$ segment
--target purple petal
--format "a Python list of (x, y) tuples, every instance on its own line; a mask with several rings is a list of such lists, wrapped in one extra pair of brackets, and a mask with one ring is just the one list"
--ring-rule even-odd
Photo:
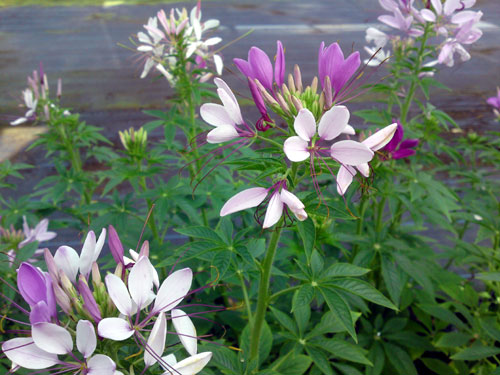
[(242, 74), (251, 79), (255, 78), (250, 65), (247, 61), (246, 61), (242, 59), (237, 58), (233, 59), (233, 61)]
[(335, 72), (331, 78), (332, 80), (332, 85), (336, 96), (357, 70), (361, 64), (360, 55), (358, 51), (351, 54), (343, 63), (334, 70)]
[(32, 306), (31, 309), (29, 317), (30, 323), (33, 324), (45, 322), (50, 322), (51, 320), (51, 315), (48, 307), (46, 302), (44, 301), (39, 301), (36, 305)]
[(124, 251), (123, 246), (117, 232), (116, 232), (115, 228), (111, 225), (110, 224), (108, 228), (109, 236), (108, 242), (111, 253), (114, 259), (117, 264), (124, 264), (123, 258), (124, 254)]
[(235, 195), (226, 202), (222, 208), (220, 212), (220, 216), (224, 216), (240, 211), (250, 208), (258, 206), (266, 197), (268, 193), (267, 189), (259, 187), (247, 189)]
[(395, 159), (399, 159), (408, 157), (416, 154), (416, 151), (413, 149), (399, 149), (392, 154), (392, 158)]
[(269, 58), (265, 52), (260, 49), (256, 47), (252, 47), (249, 52), (249, 63), (256, 78), (261, 82), (263, 86), (269, 90), (272, 90), (273, 76), (273, 70), (272, 65)]
[(30, 306), (34, 306), (40, 301), (46, 301), (47, 292), (45, 278), (41, 271), (40, 271), (29, 263), (23, 262), (18, 270), (17, 281), (19, 291), (23, 298)]
[(93, 295), (85, 279), (82, 275), (79, 280), (78, 285), (78, 291), (81, 296), (83, 300), (83, 306), (97, 324), (102, 318), (101, 313), (99, 308)]
[(252, 97), (259, 111), (262, 115), (267, 115), (267, 109), (261, 94), (257, 87), (257, 85), (250, 79), (248, 79), (248, 82)]
[(281, 87), (284, 81), (285, 69), (285, 59), (284, 50), (281, 41), (277, 41), (277, 48), (275, 66), (274, 75), (278, 88), (282, 88)]
[(397, 127), (395, 132), (392, 138), (389, 143), (387, 143), (383, 150), (388, 152), (392, 152), (396, 149), (403, 138), (404, 134), (404, 129), (400, 122), (398, 120), (397, 123)]
[(419, 140), (417, 139), (405, 139), (400, 145), (399, 149), (403, 149), (414, 148), (418, 146), (419, 142)]

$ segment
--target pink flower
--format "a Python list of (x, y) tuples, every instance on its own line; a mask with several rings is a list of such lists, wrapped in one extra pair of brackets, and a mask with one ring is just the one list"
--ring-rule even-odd
[(497, 109), (500, 109), (500, 88), (497, 88), (497, 96), (491, 97), (487, 99), (487, 103)]
[[(287, 210), (291, 211), (300, 222), (307, 218), (307, 214), (304, 209), (305, 207), (301, 201), (293, 194), (286, 189), (287, 185), (285, 179), (275, 184), (268, 189), (260, 187), (247, 189), (237, 194), (231, 198), (225, 203), (220, 212), (220, 216), (224, 216), (253, 207), (258, 207), (264, 202), (271, 192), (262, 226), (265, 229), (274, 225), (279, 221), (283, 214), (288, 215)], [(260, 219), (257, 215), (256, 220), (257, 218), (260, 224)]]

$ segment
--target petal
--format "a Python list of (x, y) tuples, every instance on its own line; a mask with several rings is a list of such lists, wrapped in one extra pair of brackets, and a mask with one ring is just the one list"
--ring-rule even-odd
[(338, 194), (343, 195), (345, 194), (348, 188), (352, 182), (353, 178), (356, 173), (356, 172), (352, 167), (348, 166), (341, 165), (337, 174), (336, 182), (337, 184), (337, 190)]
[(247, 61), (238, 58), (234, 58), (236, 59), (233, 59), (234, 64), (235, 64), (242, 74), (249, 78), (255, 78), (253, 74), (252, 69), (250, 65)]
[(70, 333), (64, 328), (56, 324), (45, 322), (32, 325), (32, 337), (36, 345), (37, 346), (50, 353), (57, 354), (66, 354), (71, 352), (73, 348), (73, 341)]
[(89, 275), (91, 268), (94, 256), (94, 252), (96, 247), (96, 239), (94, 231), (90, 231), (87, 235), (83, 246), (81, 252), (79, 265), (80, 269), (80, 273), (86, 277)]
[(197, 336), (195, 327), (188, 315), (183, 311), (179, 309), (174, 309), (171, 313), (172, 322), (180, 340), (182, 344), (190, 355), (194, 355), (197, 354)]
[(34, 344), (32, 338), (25, 337), (15, 338), (7, 341), (2, 344), (2, 351), (10, 361), (24, 368), (33, 370), (44, 369), (55, 365), (59, 363), (57, 355), (44, 351)]
[(237, 100), (234, 94), (225, 81), (219, 78), (215, 78), (214, 81), (214, 82), (219, 89), (223, 89), (229, 96), (233, 102), (237, 103)]
[(236, 129), (233, 125), (221, 125), (210, 131), (207, 135), (207, 142), (213, 144), (221, 143), (222, 142), (226, 142), (239, 137), (238, 131)]
[(347, 126), (346, 124), (346, 126), (342, 132), (342, 134), (353, 135), (357, 134), (356, 133), (355, 130), (352, 126), (348, 124)]
[(421, 17), (426, 21), (429, 22), (435, 22), (436, 18), (436, 15), (431, 10), (427, 9), (422, 9), (420, 12)]
[(306, 160), (310, 156), (310, 152), (307, 150), (308, 142), (304, 140), (297, 136), (294, 136), (287, 139), (284, 143), (283, 149), (285, 154), (290, 161), (294, 162), (298, 162)]
[(123, 246), (117, 232), (116, 232), (115, 228), (111, 225), (110, 224), (108, 229), (109, 233), (108, 245), (110, 249), (112, 255), (116, 263), (119, 264), (119, 263), (123, 264), (125, 262), (123, 261), (124, 251)]
[(364, 140), (365, 141), (361, 142), (373, 151), (377, 151), (385, 146), (391, 141), (393, 137), (396, 132), (398, 126), (397, 122), (383, 128)]
[(217, 126), (228, 125), (234, 126), (235, 124), (229, 115), (224, 106), (219, 104), (211, 103), (206, 103), (201, 106), (200, 111), (200, 115), (204, 121), (213, 126)]
[(407, 139), (400, 143), (400, 149), (409, 148), (414, 148), (418, 146), (419, 142), (419, 140), (417, 139)]
[(169, 311), (179, 304), (186, 295), (191, 287), (193, 274), (191, 268), (184, 268), (173, 273), (164, 280), (158, 291), (153, 310), (154, 312)]
[(92, 263), (97, 261), (98, 258), (104, 245), (105, 240), (107, 231), (105, 230), (107, 229), (103, 228), (99, 237), (96, 244), (93, 255), (92, 262)]
[(152, 292), (153, 284), (153, 277), (151, 273), (151, 263), (147, 257), (141, 257), (137, 263), (133, 266), (129, 274), (128, 279), (128, 284), (130, 295), (137, 306), (142, 310), (146, 305), (146, 303), (150, 296)]
[(213, 59), (216, 71), (218, 75), (221, 75), (223, 71), (223, 61), (221, 56), (217, 54), (213, 54)]
[(224, 88), (218, 88), (217, 92), (225, 108), (227, 113), (231, 119), (233, 124), (242, 124), (243, 121), (240, 108), (237, 101), (235, 99), (234, 95), (230, 95)]
[(400, 150), (396, 150), (392, 155), (392, 158), (395, 159), (399, 159), (408, 157), (416, 154), (416, 151), (413, 149), (398, 149)]
[(225, 216), (229, 214), (257, 206), (264, 201), (268, 193), (267, 189), (259, 187), (247, 189), (236, 194), (225, 203), (220, 212), (220, 216)]
[(356, 166), (356, 167), (361, 174), (365, 177), (369, 177), (370, 173), (370, 168), (368, 163), (363, 163)]
[(54, 256), (54, 261), (58, 269), (63, 271), (70, 281), (75, 282), (79, 267), (79, 261), (80, 259), (76, 251), (72, 248), (68, 246), (60, 246), (57, 250)]
[(114, 304), (121, 313), (127, 316), (131, 316), (134, 312), (132, 308), (132, 301), (130, 297), (129, 292), (125, 284), (120, 278), (113, 274), (108, 274), (105, 278), (105, 283), (108, 290), (109, 295)]
[(292, 211), (299, 221), (304, 221), (308, 216), (304, 209), (304, 204), (293, 194), (287, 190), (283, 189), (280, 194), (281, 195), (281, 199), (288, 207)]
[(285, 69), (285, 58), (283, 46), (281, 42), (282, 41), (277, 41), (277, 47), (275, 64), (274, 75), (275, 82), (280, 89), (284, 81)]
[(77, 322), (76, 335), (76, 343), (78, 351), (82, 354), (84, 358), (89, 358), (94, 352), (96, 348), (97, 342), (94, 326), (90, 321), (86, 320), (81, 320)]
[(443, 7), (443, 11), (444, 15), (449, 16), (463, 5), (460, 4), (460, 0), (446, 0)]
[[(206, 365), (210, 360), (212, 356), (212, 352), (204, 352), (187, 358), (179, 362), (173, 366), (174, 371), (173, 372), (174, 374), (187, 375), (194, 375), (200, 372)], [(171, 374), (171, 372), (167, 370), (166, 374)]]
[(350, 114), (348, 110), (345, 106), (334, 106), (323, 115), (319, 123), (318, 129), (318, 133), (322, 139), (328, 140), (332, 140), (342, 133), (348, 124)]
[[(162, 357), (162, 361), (160, 363), (163, 368), (163, 369), (167, 369), (175, 365), (177, 362), (176, 358), (174, 354), (169, 354), (169, 355)], [(166, 363), (166, 367), (165, 365)]]
[[(146, 367), (150, 367), (157, 362), (157, 358), (163, 354), (165, 347), (165, 343), (167, 330), (167, 326), (165, 314), (163, 312), (158, 315), (147, 342), (147, 348), (144, 354), (144, 360)], [(150, 351), (154, 353), (154, 357), (150, 352)]]
[(315, 135), (316, 131), (316, 121), (313, 114), (307, 109), (305, 108), (300, 110), (294, 121), (294, 128), (297, 135), (302, 139), (306, 141), (310, 141), (313, 136)]
[(115, 375), (116, 365), (112, 359), (105, 355), (97, 354), (88, 360), (87, 364), (88, 370), (87, 375)]
[(51, 320), (51, 316), (49, 308), (46, 302), (44, 301), (39, 301), (36, 305), (32, 306), (31, 309), (29, 316), (30, 323), (33, 325), (34, 324), (44, 322), (50, 322)]
[(15, 126), (22, 124), (28, 121), (29, 120), (25, 117), (21, 117), (17, 119), (11, 122), (10, 121), (10, 125)]
[(332, 158), (336, 160), (342, 164), (352, 165), (356, 165), (368, 162), (373, 158), (374, 153), (368, 147), (361, 143), (354, 141), (349, 140), (345, 140), (334, 143), (331, 147), (331, 154)]
[(102, 337), (116, 341), (121, 341), (125, 340), (129, 338), (134, 334), (134, 330), (130, 326), (129, 322), (125, 320), (120, 318), (113, 317), (111, 318), (106, 318), (100, 321), (98, 325), (98, 335)]
[(269, 228), (275, 224), (279, 221), (282, 215), (283, 211), (283, 203), (281, 197), (279, 193), (275, 192), (272, 196), (269, 202), (268, 208), (267, 208), (263, 224), (263, 229)]
[(431, 3), (433, 7), (438, 15), (441, 15), (443, 10), (442, 5), (442, 0), (431, 0)]
[(23, 298), (30, 306), (35, 305), (40, 301), (46, 301), (47, 294), (45, 278), (40, 270), (28, 263), (23, 262), (18, 270), (17, 281), (18, 288), (20, 293)]
[(259, 80), (265, 88), (272, 91), (273, 75), (273, 70), (272, 65), (269, 58), (265, 52), (260, 49), (256, 47), (252, 47), (249, 51), (248, 57), (248, 61), (250, 65), (255, 78)]

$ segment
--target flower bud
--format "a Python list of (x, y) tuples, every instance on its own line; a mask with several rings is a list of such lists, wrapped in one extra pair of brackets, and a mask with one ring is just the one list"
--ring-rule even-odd
[(91, 270), (92, 280), (93, 284), (97, 286), (104, 284), (102, 282), (102, 281), (99, 268), (97, 262), (93, 262)]
[(288, 81), (289, 91), (293, 93), (296, 91), (296, 90), (293, 77), (292, 74), (289, 74), (288, 77)]
[(298, 65), (295, 65), (294, 68), (294, 76), (295, 86), (298, 92), (301, 93), (303, 89), (303, 88), (300, 69)]
[(123, 246), (119, 237), (115, 229), (112, 225), (109, 225), (108, 229), (109, 237), (108, 244), (112, 255), (116, 263), (124, 263), (123, 259), (124, 251)]
[(83, 307), (87, 313), (91, 316), (93, 320), (97, 323), (102, 320), (102, 316), (98, 305), (83, 275), (80, 275), (78, 283), (78, 290), (83, 300)]
[(69, 297), (68, 296), (58, 284), (54, 283), (53, 286), (55, 296), (57, 303), (62, 309), (65, 313), (70, 314), (72, 313), (71, 301)]

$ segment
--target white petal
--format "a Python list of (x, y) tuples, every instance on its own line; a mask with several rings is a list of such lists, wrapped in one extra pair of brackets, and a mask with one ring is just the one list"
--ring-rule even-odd
[(239, 137), (239, 133), (233, 125), (221, 125), (210, 131), (207, 135), (207, 142), (213, 144), (219, 143), (226, 142)]
[(353, 135), (357, 134), (356, 133), (355, 130), (352, 126), (348, 124), (347, 126), (346, 124), (346, 126), (342, 132), (342, 134)]
[(155, 64), (155, 62), (153, 59), (149, 58), (148, 58), (145, 63), (144, 65), (143, 72), (142, 72), (140, 77), (141, 79), (145, 78)]
[(370, 173), (370, 168), (368, 163), (363, 163), (356, 166), (356, 167), (359, 171), (364, 177), (369, 177)]
[(217, 44), (221, 42), (222, 40), (222, 38), (218, 37), (214, 37), (207, 39), (204, 43), (205, 46), (212, 46)]
[(11, 122), (10, 121), (10, 125), (15, 126), (19, 125), (28, 121), (28, 119), (24, 117), (21, 117), (17, 119)]
[(60, 246), (57, 250), (54, 256), (54, 260), (57, 268), (63, 271), (70, 281), (75, 282), (78, 271), (79, 265), (79, 257), (76, 251), (72, 248), (68, 246)]
[(89, 275), (93, 261), (94, 253), (96, 246), (96, 239), (94, 231), (90, 231), (87, 235), (83, 246), (81, 251), (80, 258), (80, 273), (86, 277)]
[(294, 121), (294, 128), (296, 133), (301, 139), (306, 141), (310, 141), (313, 136), (315, 135), (316, 131), (316, 121), (313, 114), (307, 109), (305, 108), (300, 110)]
[(55, 365), (59, 363), (57, 355), (44, 351), (34, 344), (32, 338), (24, 337), (19, 337), (7, 341), (2, 344), (2, 351), (10, 361), (24, 368), (33, 370), (44, 369)]
[(141, 257), (137, 263), (133, 266), (129, 274), (128, 279), (128, 283), (130, 295), (138, 307), (142, 310), (146, 305), (147, 300), (151, 293), (153, 286), (153, 278), (151, 272), (151, 263), (147, 257)]
[(81, 320), (77, 322), (76, 335), (76, 343), (78, 351), (82, 354), (84, 358), (89, 358), (94, 352), (96, 348), (97, 341), (93, 324), (89, 321), (85, 320)]
[(160, 363), (163, 368), (165, 370), (170, 368), (176, 364), (177, 362), (176, 358), (174, 354), (169, 354), (169, 355), (162, 357), (162, 361)]
[(308, 141), (303, 140), (300, 136), (294, 136), (288, 138), (284, 143), (283, 149), (285, 154), (290, 161), (295, 162), (299, 162), (305, 160), (310, 157), (310, 153), (307, 149), (308, 145)]
[(134, 334), (134, 330), (130, 326), (129, 322), (125, 320), (120, 318), (113, 317), (111, 318), (106, 318), (100, 321), (98, 325), (98, 335), (115, 341), (121, 341), (125, 340), (129, 338)]
[(214, 54), (213, 57), (213, 59), (216, 71), (218, 75), (221, 75), (223, 70), (223, 61), (220, 55), (216, 54)]
[(123, 281), (117, 276), (113, 274), (108, 274), (105, 278), (105, 283), (108, 290), (109, 295), (114, 304), (121, 313), (127, 316), (131, 316), (135, 312), (132, 308), (132, 302), (127, 288)]
[(106, 234), (107, 233), (105, 228), (103, 228), (99, 237), (96, 244), (94, 251), (94, 255), (92, 261), (92, 262), (96, 262), (104, 245)]
[(224, 106), (218, 104), (212, 103), (206, 103), (201, 106), (200, 111), (200, 115), (204, 121), (213, 126), (230, 125), (235, 125), (234, 121), (230, 117)]
[(356, 173), (356, 172), (352, 167), (348, 166), (341, 165), (337, 174), (336, 180), (337, 186), (337, 191), (340, 195), (344, 195), (349, 187), (353, 180), (353, 178)]
[(112, 359), (105, 355), (97, 354), (88, 360), (87, 364), (88, 370), (87, 375), (115, 375), (116, 365)]
[(422, 9), (420, 12), (421, 17), (426, 21), (429, 22), (435, 22), (436, 18), (436, 15), (431, 10), (427, 9)]
[(345, 106), (334, 106), (323, 115), (319, 123), (318, 129), (318, 133), (322, 139), (328, 140), (332, 140), (342, 133), (348, 124), (350, 114), (348, 110)]
[(234, 94), (232, 98), (225, 89), (218, 88), (217, 92), (228, 114), (235, 124), (242, 124), (243, 121), (240, 108), (237, 101), (234, 100)]
[(336, 160), (342, 164), (353, 165), (357, 165), (368, 162), (373, 158), (374, 153), (368, 147), (361, 143), (354, 141), (349, 140), (345, 140), (334, 143), (331, 147), (331, 156)]
[(65, 328), (55, 324), (46, 322), (43, 322), (32, 325), (32, 337), (36, 345), (37, 346), (50, 353), (57, 354), (63, 354), (70, 353), (73, 348), (73, 343), (71, 335)]
[(197, 336), (195, 327), (190, 318), (185, 313), (185, 312), (179, 309), (175, 309), (171, 311), (172, 322), (180, 340), (187, 352), (191, 355), (197, 354)]
[[(194, 375), (200, 372), (206, 365), (210, 360), (212, 356), (212, 352), (205, 352), (187, 358), (179, 362), (173, 366), (174, 371), (172, 372), (177, 375)], [(168, 370), (165, 374), (172, 374)]]
[(292, 211), (299, 221), (303, 221), (307, 218), (307, 214), (304, 209), (304, 204), (292, 193), (284, 189), (280, 192), (281, 196), (281, 200), (288, 206), (288, 208)]
[(211, 19), (204, 21), (203, 26), (203, 31), (205, 31), (209, 29), (218, 27), (220, 25), (220, 21), (216, 19)]
[(397, 123), (392, 123), (394, 124), (389, 125), (378, 131), (369, 137), (365, 139), (362, 143), (372, 150), (372, 151), (376, 151), (382, 148), (390, 142), (394, 135), (396, 131), (397, 127)]
[(215, 77), (214, 82), (218, 88), (218, 89), (222, 89), (227, 92), (227, 93), (232, 100), (236, 103), (237, 103), (237, 100), (234, 94), (230, 88), (225, 81), (220, 78), (216, 78)]
[(263, 229), (269, 228), (278, 222), (282, 215), (283, 209), (283, 203), (280, 194), (276, 192), (274, 193), (269, 202), (268, 208), (267, 208), (263, 224)]
[(137, 36), (139, 41), (142, 43), (148, 44), (152, 44), (151, 39), (143, 32), (138, 32)]
[(173, 273), (164, 280), (158, 291), (153, 310), (155, 312), (163, 311), (164, 312), (168, 311), (176, 307), (181, 302), (188, 292), (192, 283), (192, 270), (189, 268), (184, 268)]
[[(165, 342), (167, 329), (166, 318), (163, 312), (158, 315), (147, 342), (147, 349), (145, 349), (144, 360), (146, 367), (149, 367), (156, 363), (158, 357), (161, 357), (165, 348)], [(148, 351), (152, 351), (155, 355), (154, 356)]]
[(247, 189), (237, 194), (232, 197), (225, 203), (220, 212), (220, 216), (224, 216), (240, 211), (250, 208), (258, 206), (266, 197), (268, 193), (267, 189), (259, 187)]
[(137, 47), (137, 50), (141, 52), (148, 52), (153, 50), (153, 47), (149, 45), (141, 45)]

